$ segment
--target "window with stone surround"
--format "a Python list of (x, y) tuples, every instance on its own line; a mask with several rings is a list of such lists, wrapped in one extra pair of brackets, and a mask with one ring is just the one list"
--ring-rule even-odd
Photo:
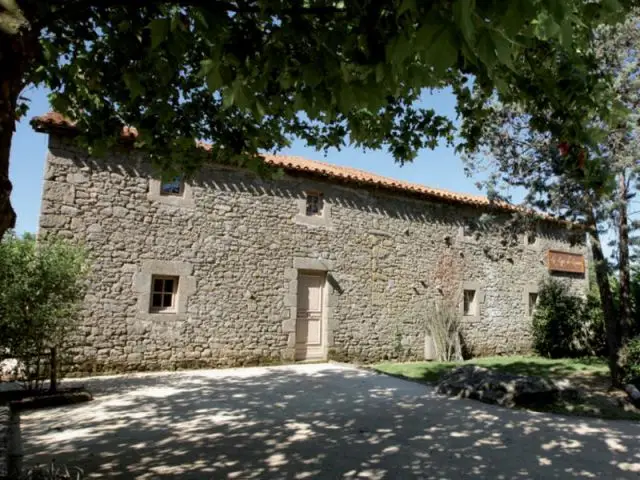
[(151, 287), (150, 312), (155, 313), (174, 313), (176, 310), (176, 300), (178, 288), (179, 277), (175, 276), (152, 275), (151, 282)]
[(538, 298), (538, 293), (536, 292), (529, 292), (528, 295), (528, 312), (529, 316), (533, 316), (537, 302)]
[(160, 182), (160, 195), (165, 196), (182, 196), (184, 192), (184, 182), (181, 176), (177, 176), (172, 179)]
[(321, 216), (323, 209), (323, 196), (321, 192), (314, 191), (306, 192), (306, 216)]
[(465, 289), (463, 293), (463, 314), (466, 316), (473, 316), (477, 315), (477, 299), (476, 290), (467, 290)]

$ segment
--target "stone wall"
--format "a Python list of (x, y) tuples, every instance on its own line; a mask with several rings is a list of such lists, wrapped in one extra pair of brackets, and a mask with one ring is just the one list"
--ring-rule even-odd
[[(485, 212), (470, 206), (448, 205), (383, 190), (328, 183), (316, 178), (290, 174), (278, 180), (264, 180), (247, 171), (215, 166), (190, 182), (183, 199), (158, 197), (152, 168), (137, 154), (123, 153), (99, 160), (91, 159), (64, 138), (51, 136), (46, 168), (40, 225), (41, 233), (55, 233), (85, 244), (93, 261), (90, 291), (86, 296), (80, 333), (74, 340), (76, 369), (85, 373), (187, 367), (244, 365), (292, 360), (295, 338), (295, 281), (301, 265), (323, 264), (330, 290), (327, 303), (328, 357), (345, 360), (423, 359), (425, 323), (430, 302), (445, 295), (460, 306), (463, 288), (478, 290), (479, 314), (464, 317), (466, 347), (474, 354), (503, 354), (529, 351), (530, 337), (527, 295), (547, 273), (544, 256), (549, 248), (583, 253), (585, 246), (569, 247), (563, 230), (542, 224), (532, 245), (521, 234), (514, 244), (505, 241), (497, 228), (469, 233), (468, 228)], [(148, 313), (151, 274), (180, 274), (178, 311), (170, 315)], [(325, 216), (308, 223), (301, 211), (306, 190), (322, 191), (325, 203)], [(585, 277), (563, 277), (578, 291), (585, 289)]]

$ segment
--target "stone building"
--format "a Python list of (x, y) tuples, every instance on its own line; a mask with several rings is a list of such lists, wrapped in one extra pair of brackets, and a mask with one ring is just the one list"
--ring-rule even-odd
[[(33, 120), (35, 129), (49, 134), (39, 233), (53, 233), (85, 244), (92, 258), (92, 279), (84, 304), (80, 334), (74, 339), (77, 369), (84, 372), (124, 371), (169, 368), (241, 365), (309, 359), (368, 361), (425, 358), (425, 334), (434, 302), (450, 301), (462, 319), (464, 347), (473, 355), (523, 353), (530, 349), (530, 322), (539, 281), (550, 274), (562, 277), (577, 291), (585, 289), (584, 245), (570, 245), (566, 226), (553, 221), (540, 221), (530, 232), (507, 238), (504, 226), (514, 207), (490, 204), (486, 198), (448, 192), (297, 157), (265, 156), (265, 162), (284, 169), (284, 177), (266, 180), (247, 170), (212, 164), (191, 181), (161, 182), (140, 152), (130, 151), (93, 159), (73, 143), (74, 126), (54, 113)], [(495, 215), (489, 229), (479, 220), (485, 214)]]

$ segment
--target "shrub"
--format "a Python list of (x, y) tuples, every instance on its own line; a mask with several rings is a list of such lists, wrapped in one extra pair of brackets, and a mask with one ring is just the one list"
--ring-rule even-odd
[(533, 317), (533, 345), (538, 354), (548, 357), (557, 358), (579, 356), (584, 354), (586, 347), (585, 335), (582, 324), (584, 300), (570, 293), (567, 285), (555, 279), (548, 279), (542, 283), (539, 289), (538, 298)]
[(434, 302), (429, 306), (426, 321), (426, 327), (427, 333), (432, 339), (436, 353), (436, 357), (438, 361), (453, 361), (462, 360), (461, 337), (461, 323), (460, 314), (454, 303), (444, 300)]
[(74, 467), (69, 468), (65, 466), (58, 466), (53, 462), (47, 466), (38, 466), (30, 469), (21, 476), (21, 480), (80, 480), (84, 477), (83, 472), (80, 468)]
[(640, 336), (637, 336), (630, 340), (620, 349), (619, 356), (619, 363), (622, 370), (623, 382), (628, 383), (632, 382), (637, 383), (640, 378)]
[(607, 356), (608, 349), (607, 344), (605, 321), (600, 302), (599, 296), (595, 291), (590, 291), (587, 296), (583, 309), (581, 325), (581, 333), (578, 342), (584, 346), (583, 351), (584, 355), (603, 357)]
[(49, 361), (46, 357), (51, 348), (55, 348), (63, 355), (62, 347), (74, 327), (80, 303), (85, 291), (86, 262), (84, 252), (78, 248), (54, 239), (37, 239), (32, 235), (27, 234), (21, 238), (9, 233), (0, 243), (0, 353), (17, 359), (28, 388), (37, 388), (41, 386), (49, 368)]

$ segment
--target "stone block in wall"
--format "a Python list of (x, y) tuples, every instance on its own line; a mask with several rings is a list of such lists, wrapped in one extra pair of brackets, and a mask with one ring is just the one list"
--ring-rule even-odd
[(51, 228), (58, 229), (66, 226), (68, 221), (69, 221), (69, 217), (62, 215), (48, 214), (50, 215), (43, 215), (40, 220), (40, 226), (43, 228)]
[(67, 183), (49, 181), (45, 181), (43, 189), (43, 199), (59, 203), (64, 203), (69, 204), (73, 203), (75, 196), (75, 190), (74, 186)]

